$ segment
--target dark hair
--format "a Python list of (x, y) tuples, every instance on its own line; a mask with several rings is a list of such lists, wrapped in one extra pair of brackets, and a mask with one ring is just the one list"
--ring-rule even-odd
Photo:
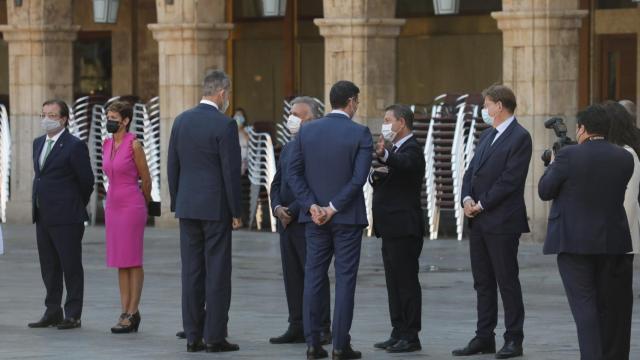
[(357, 97), (360, 91), (358, 87), (354, 83), (344, 80), (342, 80), (335, 83), (331, 88), (329, 96), (330, 98), (330, 103), (333, 109), (341, 109), (346, 107), (348, 103), (351, 98)]
[(68, 125), (69, 115), (69, 108), (65, 101), (64, 101), (60, 99), (50, 99), (45, 101), (42, 105), (42, 107), (49, 105), (53, 105), (54, 104), (58, 106), (60, 110), (59, 109), (60, 114), (59, 114), (61, 118), (66, 118), (67, 120), (65, 123), (65, 127), (69, 126)]
[(605, 108), (602, 104), (593, 104), (578, 113), (576, 119), (577, 125), (583, 126), (588, 133), (592, 135), (596, 135), (607, 136), (610, 128), (610, 118)]
[(126, 126), (126, 130), (129, 131), (130, 126), (133, 121), (133, 110), (131, 104), (127, 102), (123, 101), (115, 101), (109, 105), (106, 112), (114, 112), (119, 114), (123, 121), (125, 118), (129, 118), (129, 122)]
[(608, 134), (608, 140), (612, 143), (622, 146), (626, 145), (631, 147), (640, 158), (640, 133), (636, 126), (630, 113), (626, 110), (624, 106), (614, 101), (607, 101), (603, 103), (603, 105), (610, 119), (610, 128)]
[(517, 106), (516, 96), (511, 89), (503, 85), (494, 84), (482, 92), (483, 97), (488, 97), (494, 102), (501, 102), (503, 107), (510, 111), (513, 115)]
[(407, 127), (411, 130), (413, 130), (414, 113), (409, 106), (402, 104), (393, 104), (384, 109), (387, 111), (392, 111), (397, 119), (403, 118)]

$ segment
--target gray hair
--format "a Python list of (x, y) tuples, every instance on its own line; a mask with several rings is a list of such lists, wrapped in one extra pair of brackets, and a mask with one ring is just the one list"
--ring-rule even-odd
[(618, 103), (624, 107), (631, 115), (634, 119), (635, 120), (637, 115), (636, 110), (636, 106), (632, 101), (628, 100), (620, 100)]
[(214, 70), (206, 75), (203, 82), (203, 96), (212, 96), (217, 92), (221, 90), (227, 90), (231, 87), (231, 83), (229, 78), (225, 72), (220, 70)]
[(320, 105), (317, 100), (311, 97), (307, 96), (300, 96), (295, 98), (290, 102), (292, 108), (294, 104), (303, 103), (309, 106), (312, 115), (314, 119), (315, 119), (319, 118), (323, 116), (323, 113), (321, 112)]

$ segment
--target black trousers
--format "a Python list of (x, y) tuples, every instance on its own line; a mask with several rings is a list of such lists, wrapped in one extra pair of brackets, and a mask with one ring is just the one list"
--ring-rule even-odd
[(183, 327), (189, 342), (193, 343), (203, 338), (208, 343), (215, 343), (223, 341), (227, 336), (228, 315), (231, 297), (231, 222), (210, 221), (189, 219), (180, 219), (180, 242), (182, 269), (182, 309)]
[(64, 314), (66, 318), (80, 319), (82, 314), (84, 286), (84, 273), (82, 263), (82, 239), (84, 232), (84, 227), (83, 223), (75, 224), (48, 226), (37, 221), (36, 225), (37, 243), (41, 272), (46, 290), (45, 304), (46, 308), (46, 314), (54, 314), (60, 311), (63, 291), (63, 278), (67, 293), (64, 307)]
[[(305, 224), (301, 224), (297, 222), (293, 222), (285, 229), (281, 231), (280, 238), (281, 257), (282, 261), (284, 283), (289, 315), (288, 320), (292, 331), (303, 333), (303, 302), (306, 250)], [(322, 289), (321, 302), (322, 311), (321, 320), (323, 331), (329, 332), (331, 323), (330, 314), (330, 289), (329, 276), (325, 274), (324, 284)]]
[(582, 360), (629, 360), (631, 325), (633, 302), (632, 282), (633, 276), (633, 255), (583, 255), (562, 253), (558, 255), (557, 260), (559, 271), (564, 285), (568, 300), (577, 328), (581, 356)]
[(493, 339), (495, 335), (494, 331), (498, 320), (498, 308), (497, 289), (499, 288), (504, 308), (506, 331), (504, 335), (505, 341), (511, 341), (522, 342), (524, 337), (523, 326), (525, 314), (519, 277), (519, 267), (517, 258), (520, 234), (488, 234), (472, 230), (470, 238), (470, 252), (472, 272), (474, 283), (474, 287), (477, 293), (477, 311), (478, 317), (476, 335), (481, 338)]
[(418, 276), (419, 268), (419, 259), (423, 246), (424, 241), (422, 237), (405, 237), (401, 238), (382, 238), (382, 253), (389, 304), (389, 310), (392, 329), (391, 338), (413, 341), (418, 339), (418, 334), (421, 329), (422, 291)]

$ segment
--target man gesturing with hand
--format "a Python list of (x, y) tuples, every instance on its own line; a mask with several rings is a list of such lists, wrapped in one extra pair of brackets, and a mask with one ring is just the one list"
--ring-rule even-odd
[(349, 332), (353, 316), (354, 296), (363, 229), (368, 225), (363, 190), (370, 168), (373, 149), (372, 137), (368, 128), (351, 120), (358, 108), (359, 87), (348, 81), (339, 81), (331, 87), (330, 100), (333, 111), (325, 117), (307, 124), (300, 129), (293, 149), (289, 166), (289, 184), (300, 206), (298, 221), (306, 224), (307, 255), (305, 268), (303, 317), (304, 331), (307, 344), (307, 359), (325, 358), (329, 355), (321, 346), (321, 303), (322, 285), (333, 256), (336, 273), (335, 300), (333, 328), (333, 359), (357, 359), (362, 355), (351, 348)]

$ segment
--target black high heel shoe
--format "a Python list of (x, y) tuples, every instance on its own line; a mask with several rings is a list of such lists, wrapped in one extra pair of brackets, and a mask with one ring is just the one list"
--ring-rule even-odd
[(123, 320), (125, 319), (129, 321), (129, 324), (123, 325), (125, 324), (120, 323), (112, 328), (111, 327), (111, 332), (115, 334), (129, 333), (134, 332), (138, 332), (139, 326), (141, 321), (141, 317), (138, 311), (134, 314), (126, 314)]

